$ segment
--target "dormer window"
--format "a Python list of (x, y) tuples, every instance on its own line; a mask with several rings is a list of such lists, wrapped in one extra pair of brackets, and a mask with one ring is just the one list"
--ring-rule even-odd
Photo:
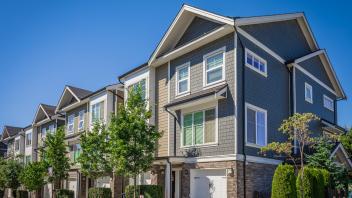
[(220, 49), (203, 56), (204, 73), (204, 77), (205, 81), (204, 86), (207, 86), (221, 82), (226, 79), (225, 78), (225, 47)]
[(266, 60), (265, 60), (257, 55), (253, 52), (248, 49), (245, 49), (245, 65), (251, 69), (261, 74), (266, 77), (267, 75), (267, 64)]

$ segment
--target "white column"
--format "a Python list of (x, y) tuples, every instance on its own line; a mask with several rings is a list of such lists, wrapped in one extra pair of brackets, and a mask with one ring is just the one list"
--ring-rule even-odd
[(171, 193), (170, 191), (171, 187), (170, 189), (171, 179), (170, 175), (171, 173), (171, 168), (170, 163), (168, 163), (166, 164), (165, 177), (165, 197), (167, 198), (171, 198)]

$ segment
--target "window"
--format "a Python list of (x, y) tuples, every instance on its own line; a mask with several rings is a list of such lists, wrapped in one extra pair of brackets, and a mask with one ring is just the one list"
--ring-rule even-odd
[(30, 146), (32, 143), (32, 133), (27, 133), (26, 136), (26, 146)]
[(50, 125), (49, 127), (49, 131), (50, 133), (54, 133), (55, 131), (55, 125)]
[(225, 47), (221, 49), (216, 51), (203, 57), (204, 67), (205, 73), (204, 71), (205, 86), (217, 83), (224, 80), (225, 72), (224, 64), (225, 51)]
[(74, 115), (70, 115), (69, 117), (68, 115), (68, 122), (67, 129), (68, 133), (73, 133), (74, 127)]
[(257, 72), (265, 76), (267, 76), (267, 62), (263, 59), (251, 51), (247, 49), (245, 49), (245, 65)]
[(91, 107), (92, 111), (92, 124), (94, 124), (96, 122), (102, 122), (104, 119), (104, 101), (97, 103), (92, 105)]
[(46, 128), (42, 128), (41, 130), (41, 134), (42, 138), (45, 138), (46, 137), (46, 133), (47, 129)]
[(145, 101), (146, 97), (146, 79), (143, 79), (138, 82), (133, 84), (128, 87), (128, 91), (137, 91), (137, 90), (140, 86), (141, 90), (142, 97)]
[(85, 111), (83, 110), (79, 112), (79, 120), (78, 127), (79, 131), (82, 131), (84, 128), (84, 121)]
[(324, 107), (332, 111), (334, 111), (334, 103), (333, 99), (329, 98), (328, 96), (324, 95), (323, 97), (323, 101)]
[(16, 140), (15, 141), (15, 151), (19, 151), (20, 147), (19, 141), (21, 140), (18, 139)]
[(31, 155), (27, 155), (26, 157), (25, 155), (25, 163), (27, 164), (31, 162), (32, 160), (32, 159)]
[(70, 157), (72, 162), (77, 163), (78, 157), (79, 157), (81, 152), (81, 148), (80, 144), (73, 144), (75, 145), (70, 145)]
[(267, 143), (267, 114), (266, 110), (260, 108), (249, 104), (246, 104), (246, 134), (246, 144), (250, 146), (261, 147), (266, 145)]
[(313, 91), (312, 86), (307, 83), (305, 83), (305, 100), (310, 103), (313, 103)]
[(217, 113), (215, 108), (211, 108), (213, 109), (209, 109), (190, 113), (183, 115), (183, 127), (182, 138), (183, 146), (187, 146), (207, 144), (215, 143), (216, 141), (216, 119)]
[(186, 93), (189, 92), (190, 88), (190, 80), (189, 82), (190, 74), (190, 64), (188, 63), (186, 63), (182, 65), (177, 67), (176, 70), (176, 81), (177, 79), (176, 87), (177, 95), (181, 95)]

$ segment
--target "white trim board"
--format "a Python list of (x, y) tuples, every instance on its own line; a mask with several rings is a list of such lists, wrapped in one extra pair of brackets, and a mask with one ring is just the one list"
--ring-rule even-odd
[(340, 148), (343, 153), (345, 156), (351, 168), (352, 168), (352, 163), (347, 152), (344, 148), (342, 144), (340, 142), (339, 144), (331, 154), (330, 157), (330, 159), (334, 156), (339, 148)]
[(298, 64), (298, 63), (302, 62), (311, 58), (319, 55), (325, 52), (323, 50), (319, 50), (315, 52), (314, 52), (299, 58), (294, 60), (294, 63)]

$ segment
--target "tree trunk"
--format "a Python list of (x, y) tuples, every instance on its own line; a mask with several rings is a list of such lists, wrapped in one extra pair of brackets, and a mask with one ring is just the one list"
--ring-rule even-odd
[(134, 198), (137, 198), (136, 195), (137, 192), (136, 185), (137, 176), (135, 174), (134, 176)]
[(305, 148), (299, 150), (302, 150), (300, 151), (301, 153), (300, 152), (301, 160), (301, 170), (302, 172), (300, 177), (301, 183), (300, 189), (301, 193), (301, 198), (304, 198), (304, 187), (303, 183), (304, 175), (304, 158), (303, 160), (304, 155), (303, 150)]

